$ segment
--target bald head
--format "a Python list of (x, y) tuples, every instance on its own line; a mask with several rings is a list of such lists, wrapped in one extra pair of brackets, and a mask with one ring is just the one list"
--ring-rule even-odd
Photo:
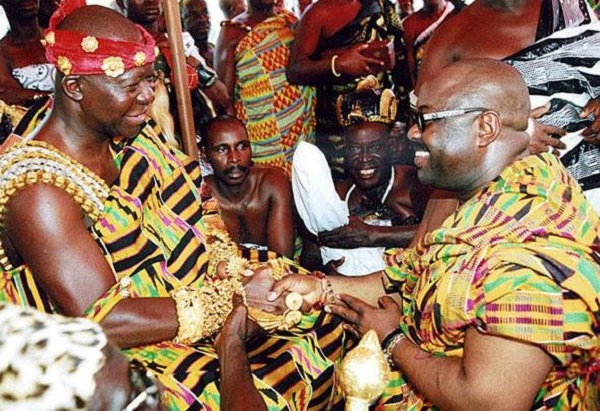
[(408, 135), (416, 144), (416, 163), (421, 182), (459, 193), (460, 197), (467, 198), (495, 178), (510, 164), (526, 152), (530, 140), (526, 132), (530, 110), (528, 91), (519, 73), (511, 67), (499, 61), (482, 60), (463, 60), (448, 66), (422, 84), (418, 97), (418, 112), (431, 116), (437, 113), (439, 117), (429, 118), (421, 117), (421, 129), (415, 126)]
[(458, 107), (483, 107), (497, 112), (500, 116), (503, 125), (518, 131), (526, 130), (530, 111), (530, 102), (527, 88), (520, 74), (512, 67), (499, 61), (488, 59), (474, 59), (472, 60), (462, 60), (446, 67), (439, 72), (437, 76), (424, 82), (419, 93), (419, 106), (424, 102), (428, 103), (433, 100), (442, 105), (435, 105), (435, 109), (454, 109)]
[(139, 42), (143, 40), (142, 36), (134, 24), (127, 18), (115, 11), (107, 7), (99, 6), (87, 6), (76, 9), (65, 18), (58, 27), (58, 29), (79, 31), (94, 36), (115, 40), (131, 42)]

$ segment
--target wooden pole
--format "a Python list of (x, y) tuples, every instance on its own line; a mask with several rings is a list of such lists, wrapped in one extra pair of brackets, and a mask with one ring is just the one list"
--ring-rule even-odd
[(174, 64), (172, 68), (173, 72), (174, 87), (176, 96), (178, 114), (183, 143), (184, 152), (189, 156), (198, 160), (198, 151), (196, 143), (196, 135), (194, 127), (193, 116), (190, 92), (188, 88), (188, 83), (185, 57), (182, 36), (182, 29), (179, 8), (177, 0), (163, 0), (165, 17), (169, 41)]

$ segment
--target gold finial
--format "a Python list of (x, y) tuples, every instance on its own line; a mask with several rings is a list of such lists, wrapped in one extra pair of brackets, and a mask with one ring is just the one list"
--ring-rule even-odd
[(386, 361), (380, 346), (376, 332), (370, 329), (363, 337), (359, 343), (343, 360), (340, 369), (340, 382), (346, 398), (346, 411), (367, 411), (370, 404), (374, 402), (382, 393), (386, 386), (390, 369)]

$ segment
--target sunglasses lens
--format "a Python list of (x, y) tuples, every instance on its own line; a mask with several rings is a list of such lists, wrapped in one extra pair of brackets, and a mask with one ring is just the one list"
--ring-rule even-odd
[(411, 111), (412, 118), (413, 124), (415, 124), (417, 127), (419, 131), (423, 131), (423, 129), (424, 123), (422, 118), (421, 113), (420, 113), (416, 111)]

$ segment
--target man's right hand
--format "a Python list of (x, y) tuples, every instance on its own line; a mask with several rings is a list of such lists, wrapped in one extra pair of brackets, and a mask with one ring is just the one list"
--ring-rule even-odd
[(309, 312), (320, 300), (324, 292), (321, 279), (314, 276), (308, 275), (292, 274), (284, 277), (278, 281), (275, 282), (267, 296), (267, 301), (275, 301), (291, 292), (295, 292), (301, 294), (304, 302), (301, 308), (302, 312)]
[(338, 73), (345, 74), (354, 77), (363, 77), (371, 74), (375, 74), (381, 72), (384, 66), (384, 62), (375, 58), (369, 57), (362, 54), (362, 51), (368, 48), (368, 44), (358, 44), (345, 49), (339, 53), (334, 65), (335, 69)]
[(538, 122), (537, 119), (547, 113), (550, 108), (550, 104), (547, 104), (536, 108), (531, 111), (531, 118), (534, 122), (534, 128), (530, 139), (529, 150), (530, 154), (537, 154), (551, 151), (555, 154), (559, 154), (557, 150), (565, 149), (566, 145), (559, 138), (566, 135), (566, 130), (562, 128), (545, 125)]

